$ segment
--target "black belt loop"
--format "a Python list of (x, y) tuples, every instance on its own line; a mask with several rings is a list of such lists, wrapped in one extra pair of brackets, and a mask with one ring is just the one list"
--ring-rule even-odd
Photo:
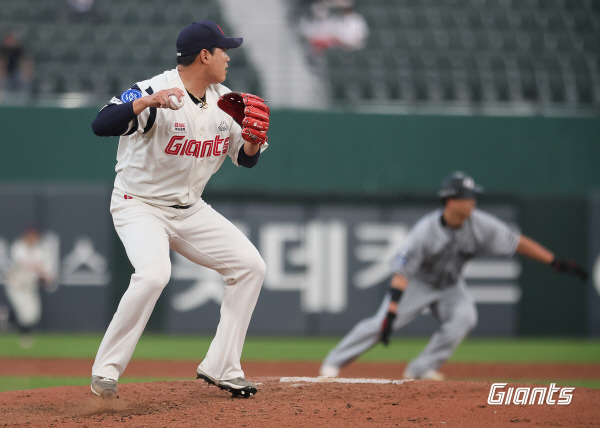
[(182, 209), (187, 209), (192, 205), (174, 205), (170, 206), (171, 208)]

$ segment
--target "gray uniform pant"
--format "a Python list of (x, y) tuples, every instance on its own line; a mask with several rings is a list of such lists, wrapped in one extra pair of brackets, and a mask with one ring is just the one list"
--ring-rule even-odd
[[(430, 308), (434, 316), (440, 324), (439, 329), (434, 333), (425, 349), (413, 360), (407, 365), (407, 371), (418, 378), (429, 370), (438, 370), (451, 356), (454, 351), (466, 336), (475, 326), (477, 322), (477, 312), (473, 298), (468, 292), (463, 281), (446, 288), (440, 289), (425, 283), (411, 280), (402, 297), (398, 309), (397, 317), (393, 325), (393, 331), (398, 330), (416, 318), (425, 308)], [(342, 367), (348, 364), (372, 347), (379, 341), (382, 323), (387, 313), (390, 297), (388, 292), (379, 309), (375, 315), (358, 323), (325, 358), (323, 365)]]

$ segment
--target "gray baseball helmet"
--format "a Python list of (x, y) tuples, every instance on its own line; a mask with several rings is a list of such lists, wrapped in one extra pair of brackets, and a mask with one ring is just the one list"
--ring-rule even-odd
[(461, 171), (457, 171), (442, 179), (441, 187), (438, 192), (438, 196), (443, 199), (450, 198), (462, 199), (475, 198), (483, 193), (483, 188), (475, 183), (472, 177)]

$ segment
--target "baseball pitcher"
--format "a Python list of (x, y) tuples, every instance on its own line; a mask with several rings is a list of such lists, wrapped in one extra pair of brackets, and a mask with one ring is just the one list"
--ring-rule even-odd
[(257, 392), (256, 384), (245, 379), (240, 360), (246, 333), (265, 275), (266, 265), (257, 250), (244, 234), (202, 199), (202, 193), (209, 179), (228, 156), (236, 166), (253, 167), (266, 147), (269, 122), (269, 109), (260, 97), (244, 93), (233, 93), (222, 84), (228, 72), (229, 50), (241, 46), (243, 39), (226, 37), (218, 25), (211, 21), (198, 21), (184, 28), (177, 38), (177, 67), (149, 79), (138, 82), (118, 97), (114, 97), (98, 114), (92, 124), (93, 131), (100, 136), (120, 136), (117, 154), (116, 175), (110, 208), (115, 227), (135, 271), (99, 347), (92, 370), (91, 392), (102, 397), (116, 397), (117, 381), (124, 372), (156, 303), (171, 274), (170, 248), (197, 264), (218, 271), (224, 279), (224, 291), (219, 324), (206, 356), (197, 369), (197, 377), (241, 397), (249, 397)]
[(389, 292), (375, 315), (358, 323), (326, 357), (320, 369), (320, 376), (336, 377), (341, 369), (380, 341), (387, 345), (392, 332), (406, 325), (426, 309), (430, 309), (439, 324), (439, 329), (434, 333), (425, 349), (414, 360), (410, 361), (404, 373), (406, 379), (442, 380), (445, 376), (437, 370), (451, 357), (457, 347), (477, 323), (477, 313), (474, 300), (467, 289), (462, 273), (465, 263), (475, 257), (489, 255), (512, 256), (515, 252), (550, 266), (557, 271), (573, 274), (585, 280), (588, 275), (577, 263), (556, 257), (553, 253), (533, 240), (512, 229), (494, 216), (475, 208), (476, 198), (483, 190), (464, 172), (455, 172), (443, 180), (439, 195), (443, 203), (443, 208), (430, 213), (418, 221), (407, 237), (403, 246), (391, 263), (393, 273)]

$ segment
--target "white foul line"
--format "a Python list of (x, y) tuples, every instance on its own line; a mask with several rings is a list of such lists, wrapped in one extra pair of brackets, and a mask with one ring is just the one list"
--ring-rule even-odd
[(338, 383), (361, 384), (390, 384), (399, 385), (408, 381), (406, 380), (376, 379), (368, 378), (342, 378), (320, 377), (282, 377), (279, 382), (286, 382), (290, 383), (295, 382), (323, 383)]

